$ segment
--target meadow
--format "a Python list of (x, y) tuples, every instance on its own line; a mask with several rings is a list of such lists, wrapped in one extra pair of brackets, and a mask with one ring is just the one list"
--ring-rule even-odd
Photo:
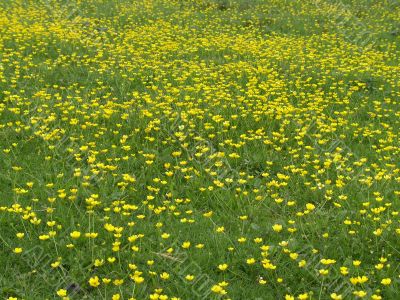
[(1, 0), (0, 10), (0, 299), (113, 299), (191, 299), (301, 299), (400, 299), (400, 293), (400, 97), (400, 3), (394, 0)]

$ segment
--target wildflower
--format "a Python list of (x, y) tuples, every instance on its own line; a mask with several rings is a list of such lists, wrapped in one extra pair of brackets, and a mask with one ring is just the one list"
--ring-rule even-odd
[(215, 230), (219, 233), (223, 233), (225, 229), (223, 226), (221, 227), (219, 227)]
[(74, 231), (70, 233), (71, 238), (76, 239), (78, 239), (81, 235), (82, 234), (78, 231)]
[(115, 294), (112, 296), (112, 300), (120, 300), (121, 298), (120, 294)]
[(45, 234), (46, 235), (41, 235), (39, 236), (39, 240), (43, 240), (41, 241), (47, 240), (51, 237), (50, 236)]
[(67, 295), (67, 290), (63, 289), (59, 289), (57, 292), (57, 295), (61, 297), (66, 297)]
[(360, 266), (361, 262), (362, 261), (356, 260), (354, 260), (353, 263), (354, 266), (356, 267)]
[(170, 276), (167, 272), (162, 272), (164, 273), (160, 274), (160, 278), (164, 280), (168, 280)]
[(279, 224), (276, 224), (272, 226), (272, 227), (275, 232), (279, 232), (282, 231), (283, 226)]
[(95, 277), (91, 277), (89, 280), (89, 285), (93, 287), (97, 287), (101, 284), (100, 283), (98, 276), (93, 276)]
[(187, 249), (190, 247), (191, 243), (188, 241), (187, 241), (182, 244), (182, 248)]
[(118, 286), (123, 284), (124, 282), (124, 280), (122, 279), (115, 279), (113, 283), (114, 283), (115, 286)]
[(311, 211), (315, 209), (315, 205), (311, 203), (307, 203), (306, 206), (307, 210)]
[(246, 260), (246, 263), (250, 265), (254, 264), (256, 261), (254, 258), (250, 258)]
[(111, 281), (111, 279), (107, 278), (102, 278), (102, 282), (105, 284), (109, 284)]
[(365, 291), (359, 290), (361, 291), (354, 291), (353, 294), (358, 297), (360, 298), (364, 298), (367, 294)]
[(347, 275), (349, 272), (347, 267), (342, 266), (341, 268), (340, 266), (340, 271), (342, 275)]
[(19, 254), (23, 252), (23, 249), (19, 247), (15, 248), (14, 248), (13, 252), (17, 254)]
[(211, 291), (217, 294), (224, 295), (227, 293), (224, 289), (224, 288), (219, 285), (214, 285), (211, 289)]
[(319, 274), (323, 276), (328, 275), (329, 271), (328, 269), (320, 269), (319, 272)]
[(306, 265), (306, 261), (305, 260), (301, 260), (298, 264), (299, 267), (301, 268), (305, 266)]
[(309, 297), (308, 293), (304, 293), (297, 296), (299, 297), (296, 297), (300, 300), (305, 300), (309, 299)]
[(185, 279), (188, 281), (192, 281), (194, 278), (194, 276), (189, 274), (185, 276)]
[(60, 266), (61, 262), (59, 260), (57, 261), (56, 261), (52, 263), (51, 262), (51, 267), (54, 268), (56, 268)]

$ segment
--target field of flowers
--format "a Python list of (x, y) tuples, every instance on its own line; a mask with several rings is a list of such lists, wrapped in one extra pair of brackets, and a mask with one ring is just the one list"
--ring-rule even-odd
[(397, 0), (21, 0), (1, 0), (0, 8), (0, 299), (286, 299), (400, 299), (400, 294), (400, 62), (400, 6)]

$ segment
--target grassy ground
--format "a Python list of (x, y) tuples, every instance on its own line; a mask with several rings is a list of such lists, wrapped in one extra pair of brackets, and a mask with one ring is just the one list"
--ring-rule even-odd
[(398, 1), (314, 0), (236, 0), (129, 0), (2, 0), (0, 4), (0, 218), (0, 299), (256, 299), (398, 299), (400, 284), (400, 236), (399, 59), (400, 12)]

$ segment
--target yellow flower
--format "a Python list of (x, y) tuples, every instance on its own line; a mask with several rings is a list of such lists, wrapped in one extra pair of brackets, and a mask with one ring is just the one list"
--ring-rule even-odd
[(361, 262), (362, 261), (356, 260), (354, 260), (353, 263), (354, 266), (356, 267), (360, 266)]
[(323, 276), (328, 275), (329, 271), (328, 269), (320, 269), (319, 272), (319, 274)]
[(171, 235), (167, 233), (163, 233), (161, 236), (162, 239), (168, 239), (170, 236)]
[(48, 235), (40, 235), (39, 238), (39, 240), (47, 240), (51, 237)]
[(276, 232), (280, 232), (282, 229), (283, 228), (282, 225), (278, 224), (274, 224), (272, 227), (272, 229)]
[(89, 233), (85, 233), (85, 237), (90, 238), (96, 238), (98, 235), (98, 233), (92, 232), (87, 232)]
[(103, 259), (99, 260), (101, 259), (96, 259), (94, 263), (95, 266), (98, 267), (102, 266), (104, 264), (104, 260)]
[(147, 263), (147, 265), (152, 266), (154, 264), (154, 260), (148, 260)]
[(358, 284), (359, 283), (361, 284), (366, 282), (368, 281), (368, 277), (366, 276), (357, 276), (359, 277), (354, 277), (350, 278), (350, 282), (354, 285)]
[(315, 205), (311, 203), (307, 203), (306, 205), (306, 209), (310, 211), (314, 210), (315, 209)]
[(121, 298), (120, 294), (115, 294), (112, 296), (112, 300), (120, 300), (121, 299), (120, 296)]
[(114, 263), (116, 260), (116, 258), (114, 257), (108, 257), (107, 260), (109, 263)]
[(238, 242), (241, 243), (247, 242), (245, 241), (248, 240), (244, 237), (240, 237), (239, 239), (238, 237)]
[(261, 238), (255, 238), (254, 241), (256, 243), (260, 243), (264, 240)]
[(57, 295), (61, 297), (66, 297), (67, 295), (67, 290), (63, 289), (59, 289), (57, 292)]
[(185, 279), (189, 281), (191, 281), (195, 278), (194, 277), (193, 275), (189, 275), (189, 274), (185, 276)]
[(123, 284), (124, 280), (122, 279), (115, 279), (113, 283), (114, 283), (115, 286), (118, 286)]
[(343, 299), (342, 295), (334, 293), (333, 293), (330, 295), (331, 299), (336, 300), (342, 300)]
[(74, 231), (70, 233), (71, 238), (76, 239), (78, 239), (81, 235), (82, 234), (78, 231)]
[(19, 254), (23, 252), (23, 249), (19, 247), (18, 248), (14, 248), (13, 252), (17, 254)]
[(391, 279), (389, 278), (385, 278), (381, 280), (381, 284), (386, 285), (390, 285), (391, 283)]
[(223, 287), (222, 287), (219, 285), (214, 285), (211, 289), (211, 291), (217, 294), (224, 295), (226, 294), (226, 292)]
[(168, 280), (170, 276), (167, 272), (162, 272), (164, 273), (160, 274), (160, 278), (164, 280)]
[(130, 277), (134, 280), (134, 281), (136, 284), (140, 284), (144, 282), (144, 278), (138, 275), (134, 275)]
[(187, 249), (190, 247), (191, 243), (188, 241), (187, 241), (182, 244), (182, 248)]
[(300, 300), (307, 300), (309, 297), (308, 293), (304, 293), (297, 296), (299, 297), (296, 297)]
[(253, 258), (250, 258), (246, 260), (246, 263), (250, 265), (255, 263), (257, 261)]
[(223, 233), (225, 229), (222, 225), (221, 227), (219, 227), (215, 230), (219, 233)]
[(347, 267), (342, 266), (341, 268), (340, 266), (340, 271), (342, 275), (348, 275), (349, 272)]
[(89, 280), (89, 285), (93, 287), (97, 287), (101, 284), (100, 283), (98, 276), (93, 276), (95, 277), (91, 277)]
[(365, 297), (367, 294), (365, 291), (359, 290), (361, 291), (354, 291), (353, 294), (358, 297), (361, 298)]
[(320, 262), (325, 265), (330, 265), (336, 263), (336, 260), (330, 259), (321, 259)]
[(228, 264), (220, 264), (219, 266), (218, 264), (218, 269), (222, 271), (224, 271), (228, 268)]
[(52, 269), (53, 268), (57, 268), (61, 263), (60, 261), (56, 261), (52, 263), (51, 264)]
[(107, 278), (102, 278), (102, 282), (105, 284), (109, 284), (111, 281), (111, 279)]

